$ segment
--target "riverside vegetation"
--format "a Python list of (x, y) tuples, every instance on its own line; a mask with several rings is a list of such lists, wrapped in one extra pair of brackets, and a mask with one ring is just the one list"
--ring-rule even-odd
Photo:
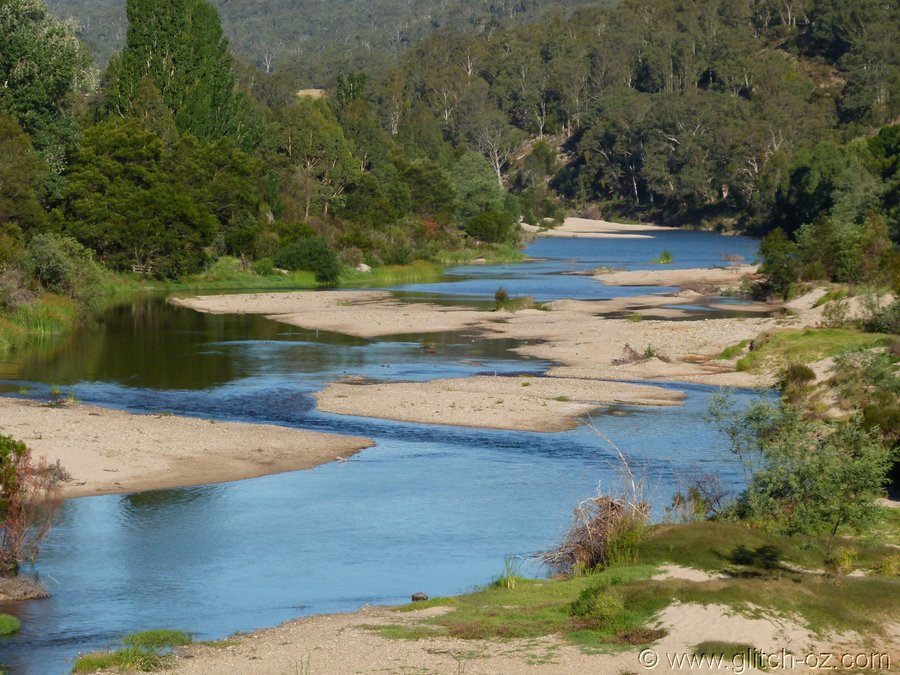
[[(898, 9), (890, 3), (816, 0), (805, 3), (627, 0), (612, 8), (591, 5), (549, 23), (431, 36), (379, 71), (329, 73), (326, 97), (296, 96), (297, 79), (248, 69), (231, 56), (215, 7), (203, 0), (128, 0), (125, 44), (101, 73), (80, 41), (77, 25), (54, 18), (42, 0), (13, 0), (0, 7), (0, 250), (0, 351), (7, 352), (37, 337), (64, 331), (109, 288), (287, 287), (433, 279), (442, 264), (484, 256), (515, 257), (520, 221), (550, 226), (569, 208), (763, 235), (756, 295), (789, 299), (812, 283), (844, 284), (827, 302), (829, 327), (771, 334), (724, 351), (740, 370), (780, 369), (783, 398), (735, 411), (723, 400), (710, 412), (747, 468), (747, 488), (739, 495), (724, 494), (710, 475), (688, 479), (664, 526), (647, 523), (648, 505), (634, 494), (595, 497), (580, 512), (601, 545), (590, 558), (569, 560), (564, 580), (523, 580), (508, 571), (499, 584), (463, 598), (430, 601), (456, 610), (392, 637), (500, 638), (558, 633), (586, 647), (651, 643), (660, 636), (649, 619), (675, 599), (799, 615), (813, 632), (849, 630), (880, 636), (897, 607), (897, 553), (876, 541), (896, 539), (897, 514), (874, 505), (896, 472), (898, 455), (897, 303), (874, 307), (858, 326), (842, 315), (843, 293), (862, 287), (900, 290), (898, 188)], [(36, 549), (53, 500), (53, 468), (35, 466), (25, 445), (0, 436), (0, 505), (4, 522), (3, 574), (12, 574)], [(172, 642), (138, 639), (116, 655), (81, 664), (81, 668), (160, 667)], [(704, 584), (647, 580), (665, 562), (726, 574)], [(811, 366), (824, 357), (836, 358), (839, 367), (822, 377)]]

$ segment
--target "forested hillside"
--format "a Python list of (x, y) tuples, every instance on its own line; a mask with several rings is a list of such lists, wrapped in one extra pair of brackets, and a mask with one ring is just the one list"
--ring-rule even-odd
[[(371, 71), (391, 63), (411, 45), (436, 31), (455, 31), (480, 34), (489, 33), (513, 23), (537, 21), (549, 14), (568, 11), (580, 5), (597, 4), (597, 0), (394, 0), (242, 0), (212, 0), (220, 13), (225, 32), (237, 57), (267, 73), (279, 71), (290, 76), (298, 86), (321, 86), (329, 84), (339, 69)], [(125, 0), (48, 0), (49, 8), (61, 18), (74, 18), (82, 27), (79, 33), (102, 65), (124, 44), (127, 27)], [(617, 0), (603, 0), (601, 4), (612, 5)]]
[[(897, 127), (878, 129), (896, 123), (900, 109), (900, 48), (896, 39), (900, 18), (898, 4), (876, 0), (848, 3), (837, 0), (703, 0), (626, 0), (615, 9), (589, 8), (547, 25), (519, 27), (484, 36), (438, 35), (415, 46), (378, 89), (383, 124), (407, 145), (438, 156), (425, 139), (443, 137), (455, 144), (476, 148), (520, 191), (525, 207), (547, 216), (547, 185), (575, 205), (603, 202), (610, 209), (673, 223), (744, 229), (762, 234), (777, 227), (797, 236), (802, 251), (792, 251), (794, 266), (809, 278), (829, 276), (845, 282), (889, 273), (889, 228), (896, 243), (900, 237), (897, 215)], [(875, 252), (879, 272), (865, 271)]]
[[(443, 30), (409, 47), (396, 64), (376, 77), (343, 70), (324, 98), (297, 96), (292, 81), (249, 69), (234, 59), (216, 8), (205, 0), (129, 0), (125, 45), (102, 72), (94, 68), (74, 25), (49, 14), (43, 0), (11, 0), (0, 9), (0, 267), (9, 268), (4, 304), (13, 306), (28, 278), (47, 288), (84, 292), (89, 259), (117, 271), (172, 279), (203, 272), (220, 263), (265, 277), (276, 269), (313, 271), (321, 283), (336, 283), (342, 268), (450, 260), (459, 253), (518, 242), (518, 220), (539, 224), (557, 221), (571, 209), (691, 226), (775, 234), (762, 247), (770, 292), (783, 293), (796, 279), (898, 284), (898, 111), (898, 9), (896, 3), (866, 0), (849, 5), (836, 0), (626, 0), (614, 8), (588, 7), (546, 22), (462, 33)], [(491, 12), (539, 11), (539, 5), (447, 3), (443, 9), (477, 6)]]

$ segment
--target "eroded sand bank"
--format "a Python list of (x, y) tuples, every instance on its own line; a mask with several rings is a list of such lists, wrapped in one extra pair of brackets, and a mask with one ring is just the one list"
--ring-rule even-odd
[(316, 433), (269, 425), (230, 423), (168, 415), (139, 415), (81, 404), (61, 407), (50, 407), (34, 401), (0, 398), (0, 431), (28, 444), (36, 457), (42, 456), (52, 463), (59, 459), (61, 464), (72, 476), (72, 481), (64, 484), (64, 497), (130, 492), (223, 482), (309, 468), (351, 455), (375, 443), (365, 438)]

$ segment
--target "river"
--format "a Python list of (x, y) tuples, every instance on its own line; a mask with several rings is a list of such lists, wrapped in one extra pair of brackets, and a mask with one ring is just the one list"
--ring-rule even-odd
[[(139, 412), (158, 412), (281, 425), (372, 437), (378, 444), (347, 461), (304, 471), (226, 484), (67, 501), (34, 569), (51, 589), (51, 598), (0, 608), (21, 618), (21, 633), (0, 640), (0, 664), (11, 673), (67, 673), (76, 653), (111, 647), (127, 632), (160, 627), (181, 628), (201, 641), (270, 625), (305, 614), (353, 610), (366, 604), (400, 603), (419, 590), (434, 596), (465, 592), (501, 574), (507, 556), (515, 556), (523, 571), (538, 573), (528, 555), (553, 545), (564, 532), (576, 503), (602, 485), (615, 485), (614, 450), (589, 424), (565, 433), (541, 434), (430, 426), (325, 414), (316, 410), (312, 394), (333, 379), (347, 375), (414, 381), (484, 373), (540, 375), (550, 364), (511, 353), (514, 342), (454, 333), (427, 336), (436, 349), (423, 350), (420, 335), (368, 340), (287, 327), (259, 317), (205, 315), (167, 305), (162, 297), (142, 297), (112, 306), (73, 335), (19, 355), (14, 363), (0, 364), (0, 385), (7, 394), (42, 398), (54, 384), (87, 402)], [(668, 289), (609, 288), (580, 273), (601, 265), (645, 270), (663, 249), (672, 252), (676, 268), (719, 265), (724, 254), (754, 257), (755, 241), (693, 232), (659, 232), (650, 240), (539, 239), (526, 252), (539, 260), (513, 265), (457, 268), (439, 283), (396, 287), (406, 298), (441, 297), (444, 301), (478, 305), (489, 301), (497, 287), (542, 301), (566, 297), (596, 300)], [(689, 395), (683, 408), (619, 408), (594, 417), (593, 427), (622, 448), (645, 474), (657, 517), (662, 515), (684, 472), (697, 467), (720, 472), (725, 483), (738, 488), (743, 473), (704, 419), (710, 388), (679, 384)]]

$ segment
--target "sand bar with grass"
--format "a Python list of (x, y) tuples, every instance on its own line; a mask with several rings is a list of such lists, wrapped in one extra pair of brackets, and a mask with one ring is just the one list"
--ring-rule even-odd
[(269, 425), (224, 422), (167, 415), (141, 415), (81, 404), (54, 407), (27, 400), (0, 398), (0, 432), (29, 444), (35, 456), (54, 464), (57, 459), (73, 479), (63, 485), (63, 497), (132, 492), (224, 482), (314, 467), (355, 453), (374, 444), (370, 439), (311, 432)]
[(335, 382), (316, 395), (319, 408), (327, 412), (381, 418), (387, 414), (391, 419), (413, 422), (538, 432), (556, 432), (578, 427), (594, 410), (614, 405), (639, 405), (662, 406), (678, 405), (685, 395), (658, 387), (616, 382), (550, 377), (480, 377), (434, 380), (423, 383), (367, 383)]

